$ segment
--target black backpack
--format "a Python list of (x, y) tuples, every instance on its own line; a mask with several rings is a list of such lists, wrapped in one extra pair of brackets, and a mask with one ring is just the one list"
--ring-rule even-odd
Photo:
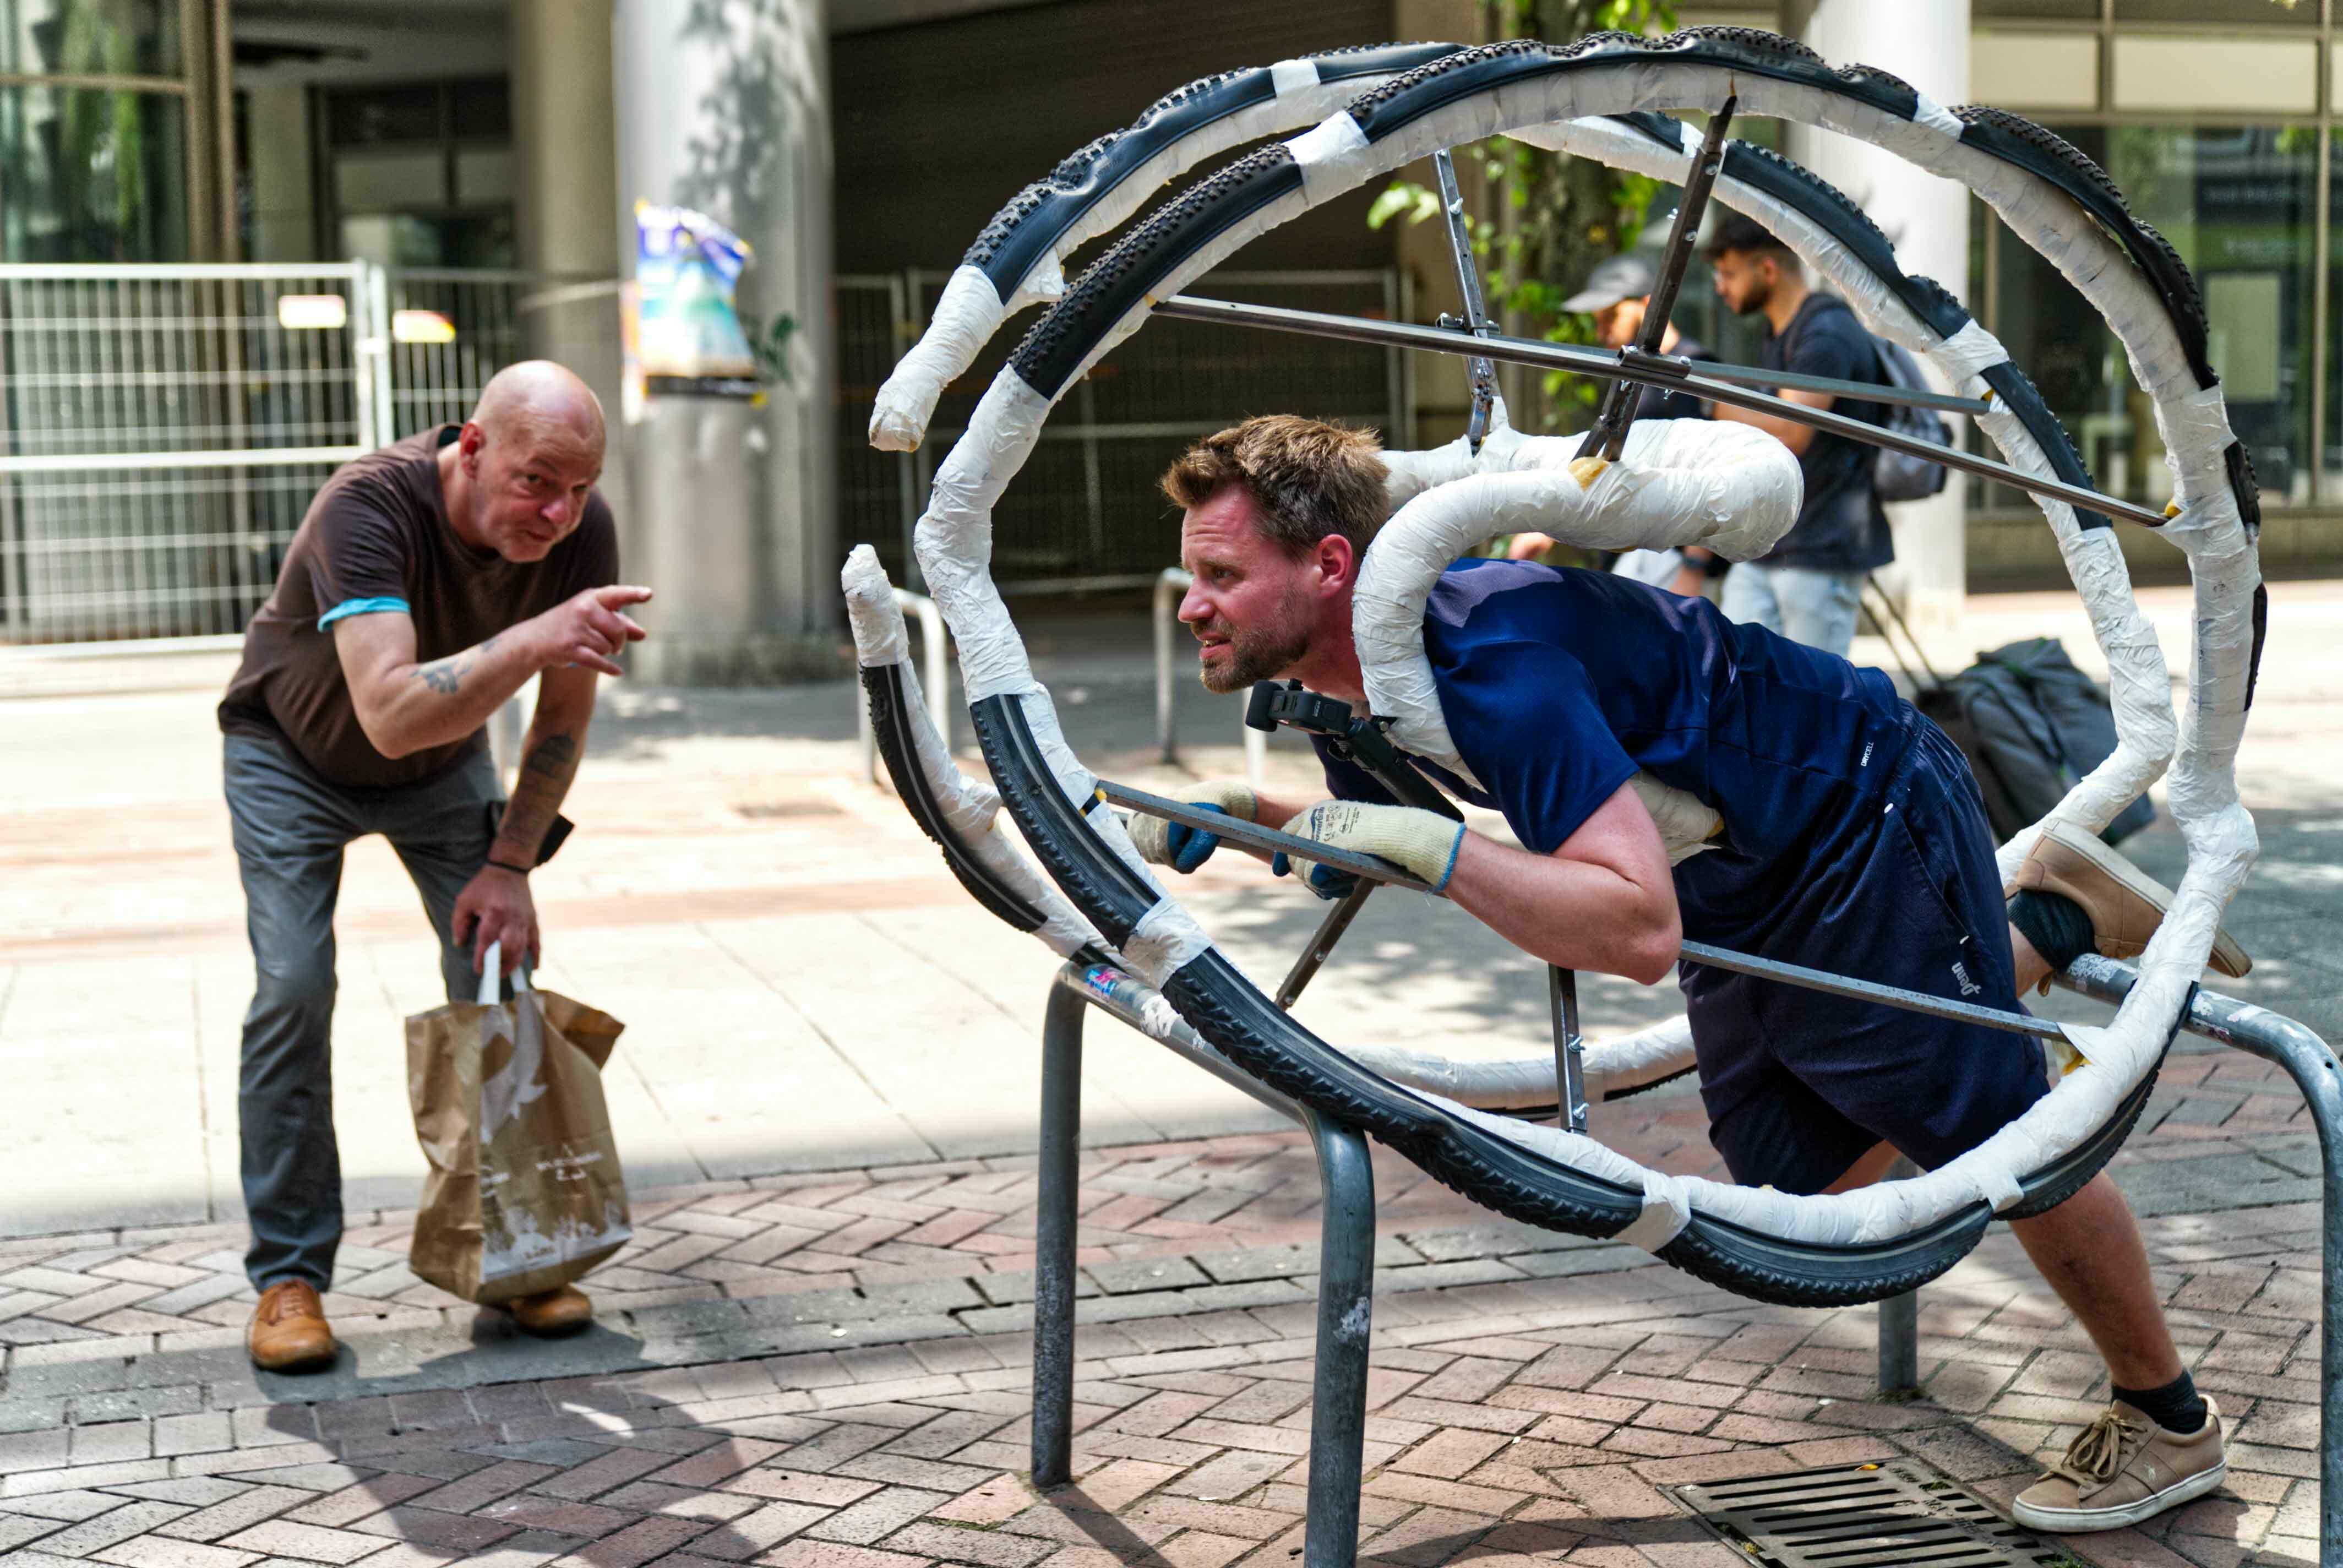
[[(1882, 502), (1921, 500), (1942, 492), (1948, 479), (1944, 465), (1902, 452), (1879, 448), (1874, 474), (1875, 487)], [(1885, 404), (1886, 427), (1907, 437), (1947, 447), (1952, 446), (1951, 431), (1942, 417), (1931, 408), (1902, 404)], [(1916, 359), (1899, 345), (1874, 337), (1884, 383), (1907, 390), (1930, 390)]]
[[(2114, 751), (2117, 738), (2108, 699), (2099, 688), (2076, 668), (2056, 638), (2026, 639), (1980, 655), (1977, 664), (1916, 697), (1916, 707), (1945, 730), (1966, 756), (1978, 782), (1993, 832), (2003, 842), (2047, 814), (2081, 778)], [(2101, 836), (2111, 845), (2155, 820), (2155, 808), (2144, 795), (2121, 812)]]

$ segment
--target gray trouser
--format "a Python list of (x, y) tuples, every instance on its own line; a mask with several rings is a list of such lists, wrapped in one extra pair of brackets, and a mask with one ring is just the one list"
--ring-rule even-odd
[[(442, 944), (442, 968), (449, 1000), (470, 1000), (478, 989), (469, 952), (447, 940), (453, 904), (489, 853), (502, 796), (493, 761), (485, 749), (437, 778), (403, 789), (357, 791), (325, 780), (282, 741), (230, 734), (225, 741), (225, 781), (256, 969), (256, 991), (243, 1029), (239, 1089), (241, 1176), (252, 1235), (246, 1268), (256, 1289), (295, 1278), (327, 1289), (343, 1228), (340, 1173), (331, 1101), (330, 1024), (336, 992), (334, 917), (347, 843), (373, 832), (387, 837), (410, 875)], [(399, 1073), (404, 1074), (403, 1049), (386, 1040)]]
[(1757, 624), (1797, 642), (1845, 658), (1848, 656), (1857, 625), (1865, 572), (1745, 563), (1736, 565), (1725, 578), (1720, 609), (1730, 621)]

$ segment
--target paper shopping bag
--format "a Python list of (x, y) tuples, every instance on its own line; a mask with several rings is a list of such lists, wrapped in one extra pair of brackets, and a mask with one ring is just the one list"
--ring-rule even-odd
[(618, 1250), (631, 1236), (627, 1192), (598, 1075), (624, 1026), (608, 1015), (562, 996), (533, 990), (518, 970), (511, 1001), (496, 1000), (499, 952), (492, 945), (484, 966), (480, 1001), (450, 1004), (407, 1020), (408, 1083), (417, 1134), (429, 1167), (411, 1246), (410, 1267), (417, 1276), (462, 1298), (490, 1304), (570, 1283)]

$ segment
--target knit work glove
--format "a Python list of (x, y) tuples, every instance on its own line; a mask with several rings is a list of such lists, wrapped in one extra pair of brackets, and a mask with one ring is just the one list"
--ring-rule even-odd
[[(1392, 862), (1437, 890), (1444, 889), (1453, 874), (1465, 830), (1463, 823), (1433, 811), (1413, 808), (1330, 799), (1314, 804), (1285, 824), (1285, 832), (1334, 848), (1376, 856)], [(1272, 858), (1272, 872), (1285, 874), (1287, 857), (1282, 854)], [(1313, 890), (1327, 897), (1342, 896), (1315, 886)]]
[[(1182, 874), (1192, 873), (1207, 860), (1221, 841), (1217, 834), (1141, 813), (1129, 819), (1128, 829), (1132, 843), (1143, 859), (1151, 864), (1168, 866)], [(1257, 799), (1248, 786), (1230, 781), (1198, 785), (1177, 797), (1184, 803), (1251, 821), (1256, 819)]]

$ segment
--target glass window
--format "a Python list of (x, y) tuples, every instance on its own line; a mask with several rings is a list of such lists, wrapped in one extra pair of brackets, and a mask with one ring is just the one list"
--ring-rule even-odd
[(413, 85), (335, 91), (326, 97), (328, 142), (337, 147), (368, 144), (438, 141), (445, 135), (441, 88), (434, 83)]
[(176, 76), (184, 69), (179, 25), (180, 0), (0, 0), (0, 74)]
[(0, 206), (0, 260), (58, 262), (182, 261), (187, 246), (184, 100), (176, 95), (15, 85), (0, 87), (0, 186), (9, 196)]
[[(2316, 131), (2308, 127), (2170, 126), (2070, 128), (2060, 133), (2105, 166), (2137, 214), (2170, 240), (2198, 281), (2208, 317), (2208, 357), (2224, 384), (2229, 420), (2253, 458), (2266, 506), (2308, 501), (2308, 471)], [(2170, 498), (2171, 481), (2151, 407), (2133, 381), (2122, 350), (2098, 315), (2031, 246), (2005, 231), (1997, 236), (1996, 333), (2068, 428), (2102, 487), (2125, 498), (2159, 507)], [(1998, 490), (1992, 505), (2023, 505), (2010, 491)]]
[(502, 76), (460, 80), (450, 84), (450, 135), (458, 138), (503, 141), (510, 139), (510, 108), (508, 78)]
[(507, 211), (465, 214), (387, 214), (349, 216), (340, 220), (338, 254), (396, 267), (453, 267), (512, 268), (518, 265), (514, 217)]

